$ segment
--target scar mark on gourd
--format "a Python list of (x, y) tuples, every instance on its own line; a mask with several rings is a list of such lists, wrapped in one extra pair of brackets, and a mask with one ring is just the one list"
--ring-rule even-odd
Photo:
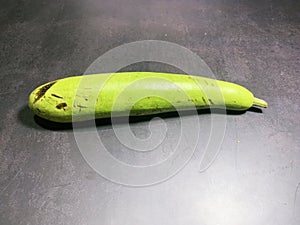
[(208, 99), (211, 105), (214, 105), (214, 102), (210, 99)]
[(84, 105), (77, 104), (77, 107), (80, 108), (89, 108), (86, 106), (82, 106)]
[(203, 102), (207, 105), (207, 103), (204, 97), (202, 97)]
[(52, 93), (51, 95), (57, 98), (63, 99), (64, 98), (60, 96)]
[(55, 81), (52, 82), (47, 84), (43, 86), (37, 91), (35, 95), (36, 95), (33, 103), (35, 103), (42, 97), (43, 97), (49, 88), (57, 82)]
[(61, 103), (56, 106), (57, 109), (61, 109), (65, 110), (65, 107), (68, 105), (65, 103)]
[(82, 108), (89, 108), (86, 106), (82, 106), (84, 105), (77, 104), (76, 108), (77, 106), (79, 108), (79, 112), (81, 112)]

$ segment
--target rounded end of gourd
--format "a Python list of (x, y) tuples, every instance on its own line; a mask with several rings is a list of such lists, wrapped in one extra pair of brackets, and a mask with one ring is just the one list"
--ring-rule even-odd
[(253, 106), (256, 106), (266, 108), (268, 107), (268, 103), (264, 100), (254, 97)]

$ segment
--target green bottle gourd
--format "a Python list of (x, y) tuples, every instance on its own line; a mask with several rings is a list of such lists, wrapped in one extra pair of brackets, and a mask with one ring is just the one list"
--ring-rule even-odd
[(30, 94), (28, 104), (30, 109), (37, 115), (45, 119), (56, 122), (71, 122), (82, 121), (94, 118), (107, 118), (113, 116), (125, 116), (129, 114), (132, 116), (147, 115), (178, 110), (204, 109), (207, 108), (225, 108), (231, 110), (246, 110), (253, 106), (267, 107), (267, 102), (254, 97), (250, 91), (243, 87), (233, 83), (197, 76), (177, 74), (150, 72), (118, 72), (116, 73), (94, 74), (90, 75), (68, 77), (47, 83), (38, 87)]

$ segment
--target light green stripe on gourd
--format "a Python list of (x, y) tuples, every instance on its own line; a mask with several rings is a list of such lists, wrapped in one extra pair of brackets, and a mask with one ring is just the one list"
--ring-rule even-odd
[[(212, 107), (217, 108), (226, 106), (226, 109), (233, 110), (246, 110), (253, 106), (267, 107), (267, 103), (263, 100), (255, 98), (251, 92), (242, 86), (233, 83), (196, 76), (177, 74), (146, 72), (121, 72), (123, 73), (103, 74), (99, 74), (69, 77), (47, 83), (35, 89), (29, 96), (29, 106), (35, 114), (46, 119), (57, 122), (71, 122), (73, 112), (73, 120), (78, 121), (86, 120), (95, 114), (95, 118), (104, 118), (112, 116), (123, 116), (130, 111), (130, 115), (136, 116), (141, 115), (146, 115), (172, 111), (176, 109), (185, 110), (196, 108), (207, 108)], [(138, 102), (139, 97), (143, 97)]]

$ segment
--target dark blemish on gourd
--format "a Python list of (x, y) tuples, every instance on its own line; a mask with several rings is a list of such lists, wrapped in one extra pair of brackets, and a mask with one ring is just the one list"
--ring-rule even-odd
[(61, 103), (56, 106), (57, 109), (61, 109), (65, 110), (65, 107), (68, 105), (65, 103)]
[(77, 104), (77, 107), (80, 108), (87, 108), (89, 107)]
[(202, 97), (203, 102), (206, 104), (207, 104), (207, 103), (204, 97)]
[(64, 98), (60, 96), (52, 93), (51, 95), (57, 98), (63, 99)]
[(211, 105), (214, 105), (213, 101), (210, 99), (208, 99)]
[(52, 82), (47, 84), (41, 87), (37, 92), (33, 103), (35, 103), (42, 97), (43, 97), (49, 88), (57, 82), (55, 81)]
[(83, 106), (83, 105), (78, 104), (75, 106), (79, 108), (79, 112), (81, 112), (82, 108), (89, 108), (87, 106)]
[(208, 83), (205, 79), (204, 81), (206, 84), (207, 86), (208, 84)]

